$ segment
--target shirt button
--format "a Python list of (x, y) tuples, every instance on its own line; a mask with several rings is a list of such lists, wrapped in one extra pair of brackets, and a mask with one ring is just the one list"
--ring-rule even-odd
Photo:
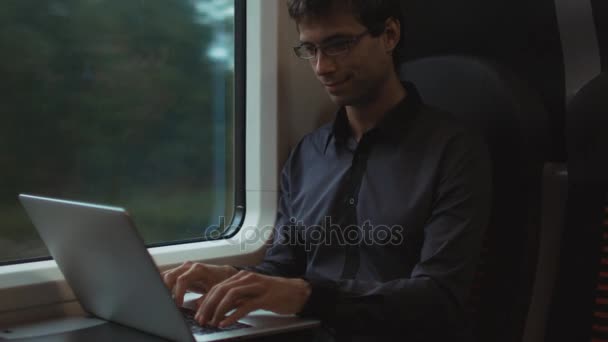
[(355, 199), (351, 197), (352, 198), (349, 198), (348, 202), (352, 207), (355, 203)]

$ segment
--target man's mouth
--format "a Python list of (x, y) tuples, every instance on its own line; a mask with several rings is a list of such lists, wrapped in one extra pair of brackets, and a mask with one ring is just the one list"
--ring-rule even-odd
[(329, 91), (335, 90), (339, 87), (347, 82), (350, 78), (347, 78), (341, 81), (333, 82), (322, 83)]

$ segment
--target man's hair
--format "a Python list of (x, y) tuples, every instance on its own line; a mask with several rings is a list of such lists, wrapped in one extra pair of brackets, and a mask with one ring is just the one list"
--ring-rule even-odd
[(332, 11), (336, 9), (350, 11), (360, 23), (366, 27), (372, 36), (376, 37), (384, 32), (385, 24), (386, 20), (392, 17), (400, 22), (401, 30), (401, 38), (393, 53), (393, 60), (396, 68), (401, 61), (403, 55), (404, 25), (402, 10), (399, 0), (288, 0), (288, 9), (290, 17), (296, 21), (296, 23), (303, 19), (310, 18), (320, 17), (331, 14)]

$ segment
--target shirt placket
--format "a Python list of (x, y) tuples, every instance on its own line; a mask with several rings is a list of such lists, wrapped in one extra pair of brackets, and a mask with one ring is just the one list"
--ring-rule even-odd
[[(359, 269), (360, 263), (360, 252), (359, 245), (363, 233), (361, 229), (358, 225), (357, 212), (357, 207), (359, 196), (359, 192), (366, 167), (372, 140), (370, 134), (365, 134), (356, 147), (353, 156), (350, 168), (347, 175), (345, 190), (340, 196), (342, 198), (340, 207), (342, 208), (339, 218), (341, 230), (344, 238), (345, 246), (345, 253), (344, 264), (341, 279), (354, 279)], [(353, 236), (355, 239), (348, 238)]]

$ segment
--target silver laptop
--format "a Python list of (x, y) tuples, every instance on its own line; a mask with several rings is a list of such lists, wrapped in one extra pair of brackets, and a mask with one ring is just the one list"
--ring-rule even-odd
[(127, 212), (120, 208), (26, 195), (22, 194), (18, 197), (83, 308), (94, 316), (175, 341), (213, 341), (236, 338), (250, 337), (316, 327), (320, 321), (289, 315), (280, 315), (262, 310), (254, 311), (234, 325), (222, 329), (198, 326), (192, 319), (192, 310), (177, 307), (169, 291), (165, 286), (153, 261)]

